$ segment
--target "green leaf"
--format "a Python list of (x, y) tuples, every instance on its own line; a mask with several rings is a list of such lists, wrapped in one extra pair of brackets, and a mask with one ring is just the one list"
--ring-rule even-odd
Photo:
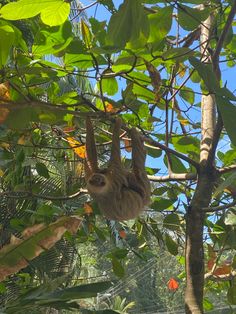
[(120, 278), (124, 277), (125, 273), (125, 271), (121, 263), (117, 258), (113, 257), (112, 260), (112, 264), (113, 270), (116, 276), (118, 276)]
[(34, 44), (32, 48), (33, 54), (42, 54), (40, 55), (53, 53), (54, 54), (59, 52), (63, 50), (67, 47), (69, 46), (73, 39), (72, 35), (72, 31), (71, 22), (67, 21), (61, 25), (59, 26), (61, 27), (55, 27), (43, 29), (39, 32), (37, 34), (35, 38)]
[(236, 181), (236, 173), (233, 173), (225, 179), (217, 188), (214, 193), (214, 197), (221, 193), (222, 192), (229, 186)]
[(235, 130), (236, 112), (236, 106), (226, 99), (225, 98), (216, 96), (216, 102), (219, 109), (223, 118), (224, 126), (230, 139), (232, 143), (236, 146), (236, 134)]
[[(179, 158), (173, 155), (171, 156), (172, 170), (175, 173), (185, 173), (187, 171), (186, 168), (182, 162)], [(167, 159), (165, 155), (164, 161), (166, 166), (168, 165)]]
[(41, 176), (42, 176), (48, 179), (49, 177), (50, 179), (50, 177), (47, 167), (42, 163), (36, 163), (36, 167), (37, 173)]
[(236, 280), (235, 278), (231, 281), (231, 285), (228, 290), (227, 295), (228, 302), (233, 305), (236, 305)]
[(206, 298), (203, 299), (203, 304), (204, 310), (209, 311), (213, 309), (214, 309), (214, 307), (212, 303), (213, 302), (211, 302)]
[(145, 148), (147, 152), (147, 154), (154, 158), (157, 158), (161, 156), (162, 154), (162, 150), (154, 147), (148, 146), (146, 144)]
[(101, 82), (102, 92), (105, 93), (110, 96), (116, 94), (118, 91), (118, 84), (115, 78), (102, 78)]
[(16, 157), (17, 162), (22, 163), (23, 163), (23, 162), (25, 159), (25, 154), (23, 149), (21, 149), (21, 150), (17, 152)]
[(68, 17), (70, 12), (70, 4), (64, 1), (60, 1), (58, 0), (57, 2), (52, 5), (47, 7), (41, 11), (41, 18), (42, 20), (46, 25), (53, 26), (59, 25), (64, 23)]
[(175, 230), (179, 230), (180, 225), (180, 221), (179, 217), (176, 213), (172, 213), (168, 215), (164, 218), (163, 222), (163, 226), (166, 228), (174, 231)]
[(139, 98), (143, 99), (152, 103), (155, 101), (155, 97), (154, 93), (147, 88), (145, 88), (137, 84), (134, 84), (132, 90), (133, 94), (137, 96)]
[(187, 59), (189, 58), (189, 56), (193, 54), (193, 52), (190, 48), (184, 47), (180, 47), (182, 48), (175, 48), (169, 49), (165, 52), (162, 54), (162, 58), (166, 61), (167, 60), (173, 60), (174, 62), (178, 60), (180, 63), (180, 61), (182, 62)]
[(190, 154), (193, 152), (198, 154), (199, 153), (200, 141), (195, 137), (189, 136), (185, 136), (181, 138), (175, 137), (172, 138), (172, 142), (176, 150), (185, 154)]
[(215, 75), (212, 69), (212, 66), (209, 64), (202, 63), (201, 61), (194, 57), (191, 57), (190, 56), (189, 61), (194, 68), (202, 79), (210, 92), (215, 93), (219, 89), (219, 85)]
[(183, 29), (191, 31), (198, 27), (201, 23), (201, 22), (206, 20), (209, 15), (210, 11), (208, 9), (200, 10), (196, 8), (192, 8), (184, 5), (183, 4), (179, 4), (178, 7), (178, 21), (180, 25)]
[(115, 72), (126, 71), (128, 71), (132, 69), (136, 62), (136, 60), (135, 56), (125, 56), (121, 55), (121, 57), (120, 55), (112, 66), (112, 70)]
[(162, 197), (160, 198), (155, 198), (152, 204), (151, 203), (151, 208), (156, 210), (159, 211), (170, 209), (175, 201), (176, 200), (165, 199)]
[(87, 54), (70, 54), (66, 53), (64, 58), (65, 66), (70, 66), (70, 65), (74, 66), (78, 66), (81, 69), (86, 69), (90, 67), (93, 67), (93, 60), (91, 55)]
[(84, 41), (86, 48), (88, 48), (88, 49), (92, 47), (92, 34), (89, 28), (89, 27), (82, 18), (81, 23), (81, 27), (82, 37)]
[[(54, 299), (54, 301), (59, 300), (67, 300), (69, 301), (75, 299), (80, 299), (87, 298), (96, 297), (98, 293), (100, 293), (107, 289), (111, 287), (111, 283), (109, 282), (103, 281), (105, 282), (100, 282), (82, 285), (70, 288), (68, 288), (58, 291), (53, 292), (48, 295), (48, 298)], [(44, 298), (43, 294), (41, 297), (37, 298), (39, 300)]]
[(148, 43), (160, 43), (166, 36), (169, 32), (171, 28), (172, 22), (172, 14), (173, 10), (172, 6), (166, 6), (168, 7), (160, 8), (157, 13), (151, 14), (148, 15), (149, 20), (150, 24), (150, 34), (148, 39)]
[(7, 20), (17, 20), (29, 18), (33, 17), (41, 13), (41, 18), (44, 23), (50, 26), (55, 26), (64, 23), (68, 16), (70, 11), (70, 4), (62, 0), (19, 0), (21, 1), (13, 2), (9, 3), (0, 9), (0, 16)]
[(4, 26), (0, 26), (0, 68), (2, 68), (6, 63), (8, 59), (9, 53), (14, 41), (15, 37), (14, 31), (13, 28), (7, 25), (2, 25)]
[(192, 105), (193, 105), (195, 100), (195, 96), (194, 92), (191, 88), (187, 87), (182, 87), (184, 88), (181, 88), (179, 93), (180, 97), (181, 97), (186, 101)]
[(168, 235), (170, 234), (166, 234), (165, 237), (165, 242), (168, 250), (171, 254), (175, 256), (178, 255), (178, 244), (172, 239), (173, 238)]
[(142, 46), (144, 40), (148, 35), (149, 30), (148, 25), (148, 20), (140, 0), (131, 1), (129, 0), (125, 0), (120, 6), (118, 11), (112, 15), (108, 25), (107, 43), (115, 46), (124, 47), (128, 41), (130, 45), (135, 47), (140, 45), (139, 39), (142, 39)]
[(116, 249), (111, 252), (111, 253), (107, 255), (107, 257), (112, 258), (122, 259), (126, 257), (129, 252), (127, 249), (116, 248)]

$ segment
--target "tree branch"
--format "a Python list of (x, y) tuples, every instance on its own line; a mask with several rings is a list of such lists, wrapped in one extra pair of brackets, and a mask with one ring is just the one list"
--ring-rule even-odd
[(220, 275), (213, 275), (212, 272), (206, 273), (204, 278), (206, 279), (204, 280), (210, 280), (218, 282), (221, 281), (228, 281), (234, 279), (236, 276), (236, 271), (232, 271), (230, 274)]
[(223, 205), (212, 207), (208, 207), (201, 209), (204, 210), (206, 212), (213, 212), (223, 210), (230, 209), (228, 208), (232, 207), (236, 205), (236, 200), (233, 201), (233, 202)]
[(171, 174), (164, 176), (158, 176), (148, 175), (148, 179), (151, 181), (156, 182), (161, 182), (178, 181), (195, 180), (197, 179), (197, 174), (193, 173), (171, 173)]
[(236, 171), (236, 165), (230, 165), (232, 166), (225, 167), (218, 169), (218, 173), (221, 174), (219, 175), (227, 173), (233, 171), (231, 172)]
[(4, 192), (0, 193), (0, 196), (3, 197), (11, 198), (15, 199), (20, 198), (35, 198), (47, 200), (54, 200), (58, 201), (59, 200), (64, 201), (76, 198), (77, 197), (87, 193), (87, 190), (85, 189), (80, 189), (79, 191), (71, 195), (65, 196), (59, 197), (61, 196), (49, 196), (41, 194), (36, 194), (32, 193), (29, 191), (8, 192)]

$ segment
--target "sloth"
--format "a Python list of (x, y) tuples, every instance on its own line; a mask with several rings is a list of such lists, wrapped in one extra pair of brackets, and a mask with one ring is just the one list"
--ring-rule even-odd
[(107, 168), (101, 170), (98, 166), (97, 155), (93, 127), (89, 116), (86, 121), (86, 150), (85, 173), (85, 178), (88, 191), (91, 196), (98, 204), (100, 210), (106, 218), (111, 220), (122, 221), (136, 218), (143, 210), (145, 206), (149, 204), (150, 198), (150, 184), (145, 169), (145, 164), (146, 154), (143, 142), (138, 131), (133, 127), (130, 132), (132, 147), (132, 169), (126, 170), (122, 164), (121, 159), (120, 144), (120, 140), (119, 136), (122, 122), (121, 118), (116, 119), (113, 131), (111, 153)]

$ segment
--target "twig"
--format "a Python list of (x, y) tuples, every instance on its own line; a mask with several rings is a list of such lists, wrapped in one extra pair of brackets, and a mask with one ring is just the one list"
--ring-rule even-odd
[(209, 207), (203, 208), (203, 211), (208, 212), (212, 212), (219, 211), (227, 209), (236, 205), (236, 200), (233, 201), (233, 202), (223, 205), (213, 207)]
[(193, 173), (171, 173), (171, 174), (164, 176), (158, 176), (148, 175), (148, 179), (151, 181), (156, 182), (161, 182), (178, 181), (195, 180), (197, 179), (197, 174)]

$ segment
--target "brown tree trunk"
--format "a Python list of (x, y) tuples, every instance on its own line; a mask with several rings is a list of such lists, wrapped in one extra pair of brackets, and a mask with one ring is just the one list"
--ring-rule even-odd
[[(215, 100), (213, 95), (209, 95), (207, 96), (202, 96), (201, 104), (202, 116), (202, 121), (201, 123), (202, 133), (200, 159), (200, 169), (198, 175), (197, 186), (192, 200), (186, 214), (186, 249), (185, 253), (186, 261), (186, 280), (187, 282), (185, 296), (185, 305), (186, 313), (203, 313), (203, 300), (204, 278), (204, 254), (203, 241), (204, 213), (203, 208), (208, 207), (211, 199), (215, 178), (214, 161), (208, 162), (209, 154), (212, 148), (213, 138), (215, 127), (216, 112), (215, 105)], [(210, 16), (203, 24), (201, 28), (201, 42), (202, 62), (210, 62), (210, 57), (207, 48), (210, 37), (210, 32), (212, 24), (212, 17)]]

